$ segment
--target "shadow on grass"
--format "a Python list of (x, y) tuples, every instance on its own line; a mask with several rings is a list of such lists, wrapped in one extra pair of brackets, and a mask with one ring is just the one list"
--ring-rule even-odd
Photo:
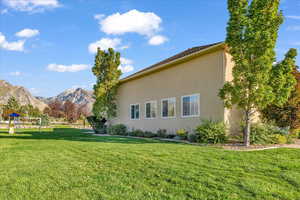
[(63, 140), (74, 141), (95, 142), (116, 143), (135, 144), (158, 143), (171, 143), (169, 142), (165, 142), (157, 140), (144, 138), (138, 139), (140, 138), (131, 138), (119, 136), (94, 136), (90, 134), (84, 133), (84, 130), (77, 129), (71, 128), (55, 128), (51, 129), (48, 129), (40, 131), (36, 129), (32, 130), (33, 129), (25, 129), (17, 130), (16, 134), (10, 136), (6, 130), (0, 130), (0, 139), (22, 139), (39, 140), (37, 139), (44, 140)]

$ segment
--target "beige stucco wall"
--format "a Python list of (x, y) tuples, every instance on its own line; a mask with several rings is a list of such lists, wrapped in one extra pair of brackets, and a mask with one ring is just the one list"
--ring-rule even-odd
[[(132, 80), (122, 83), (118, 91), (117, 102), (118, 108), (117, 112), (119, 117), (112, 121), (112, 124), (122, 123), (128, 126), (128, 128), (156, 131), (160, 128), (167, 129), (169, 133), (174, 132), (180, 128), (184, 128), (190, 131), (194, 129), (200, 122), (200, 118), (220, 120), (224, 120), (224, 110), (223, 103), (217, 95), (219, 90), (223, 85), (224, 81), (224, 50), (221, 49), (214, 52), (197, 57), (183, 63), (172, 66), (137, 79)], [(196, 94), (200, 94), (200, 117), (182, 118), (181, 115), (181, 97), (185, 95)], [(176, 97), (176, 118), (172, 119), (163, 119), (161, 116), (161, 99), (168, 98), (170, 97)], [(156, 100), (158, 105), (157, 116), (155, 119), (145, 119), (145, 102)], [(140, 103), (140, 120), (130, 120), (130, 104), (135, 104)]]
[[(231, 135), (237, 135), (241, 133), (241, 123), (243, 118), (243, 114), (242, 111), (235, 106), (231, 109), (229, 109), (225, 108), (224, 116), (224, 120), (228, 127)], [(224, 56), (225, 78), (225, 82), (229, 81), (228, 82), (233, 80), (233, 78), (232, 71), (234, 66), (234, 62), (232, 61), (232, 57), (228, 52), (224, 51)]]

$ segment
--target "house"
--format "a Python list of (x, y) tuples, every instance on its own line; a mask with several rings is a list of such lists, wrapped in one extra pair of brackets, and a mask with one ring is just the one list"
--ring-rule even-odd
[(130, 129), (139, 129), (151, 131), (156, 131), (159, 129), (166, 129), (169, 133), (173, 133), (182, 128), (191, 131), (201, 123), (200, 119), (224, 120), (230, 128), (232, 132), (239, 130), (242, 113), (236, 109), (228, 109), (224, 108), (223, 102), (218, 96), (219, 89), (223, 86), (226, 81), (232, 80), (232, 73), (233, 63), (224, 43), (216, 43), (208, 45), (191, 48), (131, 75), (121, 80), (117, 96), (117, 117), (110, 122), (113, 124), (124, 124)]

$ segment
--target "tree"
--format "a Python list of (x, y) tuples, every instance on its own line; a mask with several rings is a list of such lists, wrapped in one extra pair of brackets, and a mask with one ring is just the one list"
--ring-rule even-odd
[(75, 122), (78, 118), (78, 113), (77, 108), (75, 104), (68, 100), (64, 103), (63, 108), (64, 114), (67, 121), (70, 122)]
[[(231, 108), (234, 104), (244, 112), (244, 145), (250, 146), (250, 130), (253, 117), (257, 110), (261, 110), (270, 104), (274, 102), (279, 105), (285, 103), (294, 86), (290, 86), (285, 89), (279, 88), (275, 91), (269, 83), (273, 73), (272, 66), (276, 59), (274, 50), (276, 45), (279, 27), (283, 22), (283, 15), (281, 11), (279, 13), (279, 6), (280, 0), (228, 0), (228, 8), (230, 16), (227, 28), (227, 32), (226, 43), (230, 54), (235, 65), (233, 69), (233, 81), (225, 83), (224, 87), (220, 90), (219, 95), (224, 101), (226, 107)], [(284, 76), (283, 79), (277, 79), (282, 82), (288, 76)], [(285, 85), (280, 82), (278, 87)], [(287, 67), (285, 64), (281, 67)]]
[(44, 110), (44, 113), (47, 114), (52, 117), (57, 118), (62, 118), (64, 117), (63, 108), (63, 104), (59, 101), (56, 100), (56, 101), (49, 103), (49, 111), (48, 109)]
[(2, 116), (4, 119), (8, 119), (10, 114), (15, 112), (19, 112), (20, 106), (20, 105), (16, 98), (12, 96), (12, 97), (9, 98), (7, 104), (3, 106), (3, 111)]
[(116, 116), (116, 109), (117, 107), (115, 102), (116, 98), (117, 89), (119, 85), (119, 79), (121, 75), (121, 71), (118, 68), (120, 64), (120, 53), (115, 51), (111, 48), (108, 49), (108, 51), (103, 51), (98, 48), (94, 66), (92, 69), (93, 74), (96, 76), (97, 80), (96, 84), (94, 86), (94, 93), (96, 101), (93, 106), (93, 114), (99, 119), (103, 118), (110, 119)]
[(300, 72), (295, 67), (293, 74), (297, 80), (297, 84), (291, 95), (288, 100), (283, 106), (279, 106), (272, 104), (268, 106), (264, 109), (262, 111), (262, 117), (268, 121), (275, 122), (277, 126), (284, 127), (289, 127), (292, 129), (300, 129)]

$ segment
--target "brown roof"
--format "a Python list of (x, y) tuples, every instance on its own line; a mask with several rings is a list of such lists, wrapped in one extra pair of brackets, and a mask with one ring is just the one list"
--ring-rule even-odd
[(223, 43), (224, 42), (217, 42), (219, 43), (214, 43), (206, 45), (190, 48), (175, 55), (159, 62), (143, 69), (124, 78), (122, 80), (130, 78), (136, 75), (148, 70), (164, 64), (170, 63), (170, 62), (184, 57), (192, 54), (203, 50), (216, 45)]

